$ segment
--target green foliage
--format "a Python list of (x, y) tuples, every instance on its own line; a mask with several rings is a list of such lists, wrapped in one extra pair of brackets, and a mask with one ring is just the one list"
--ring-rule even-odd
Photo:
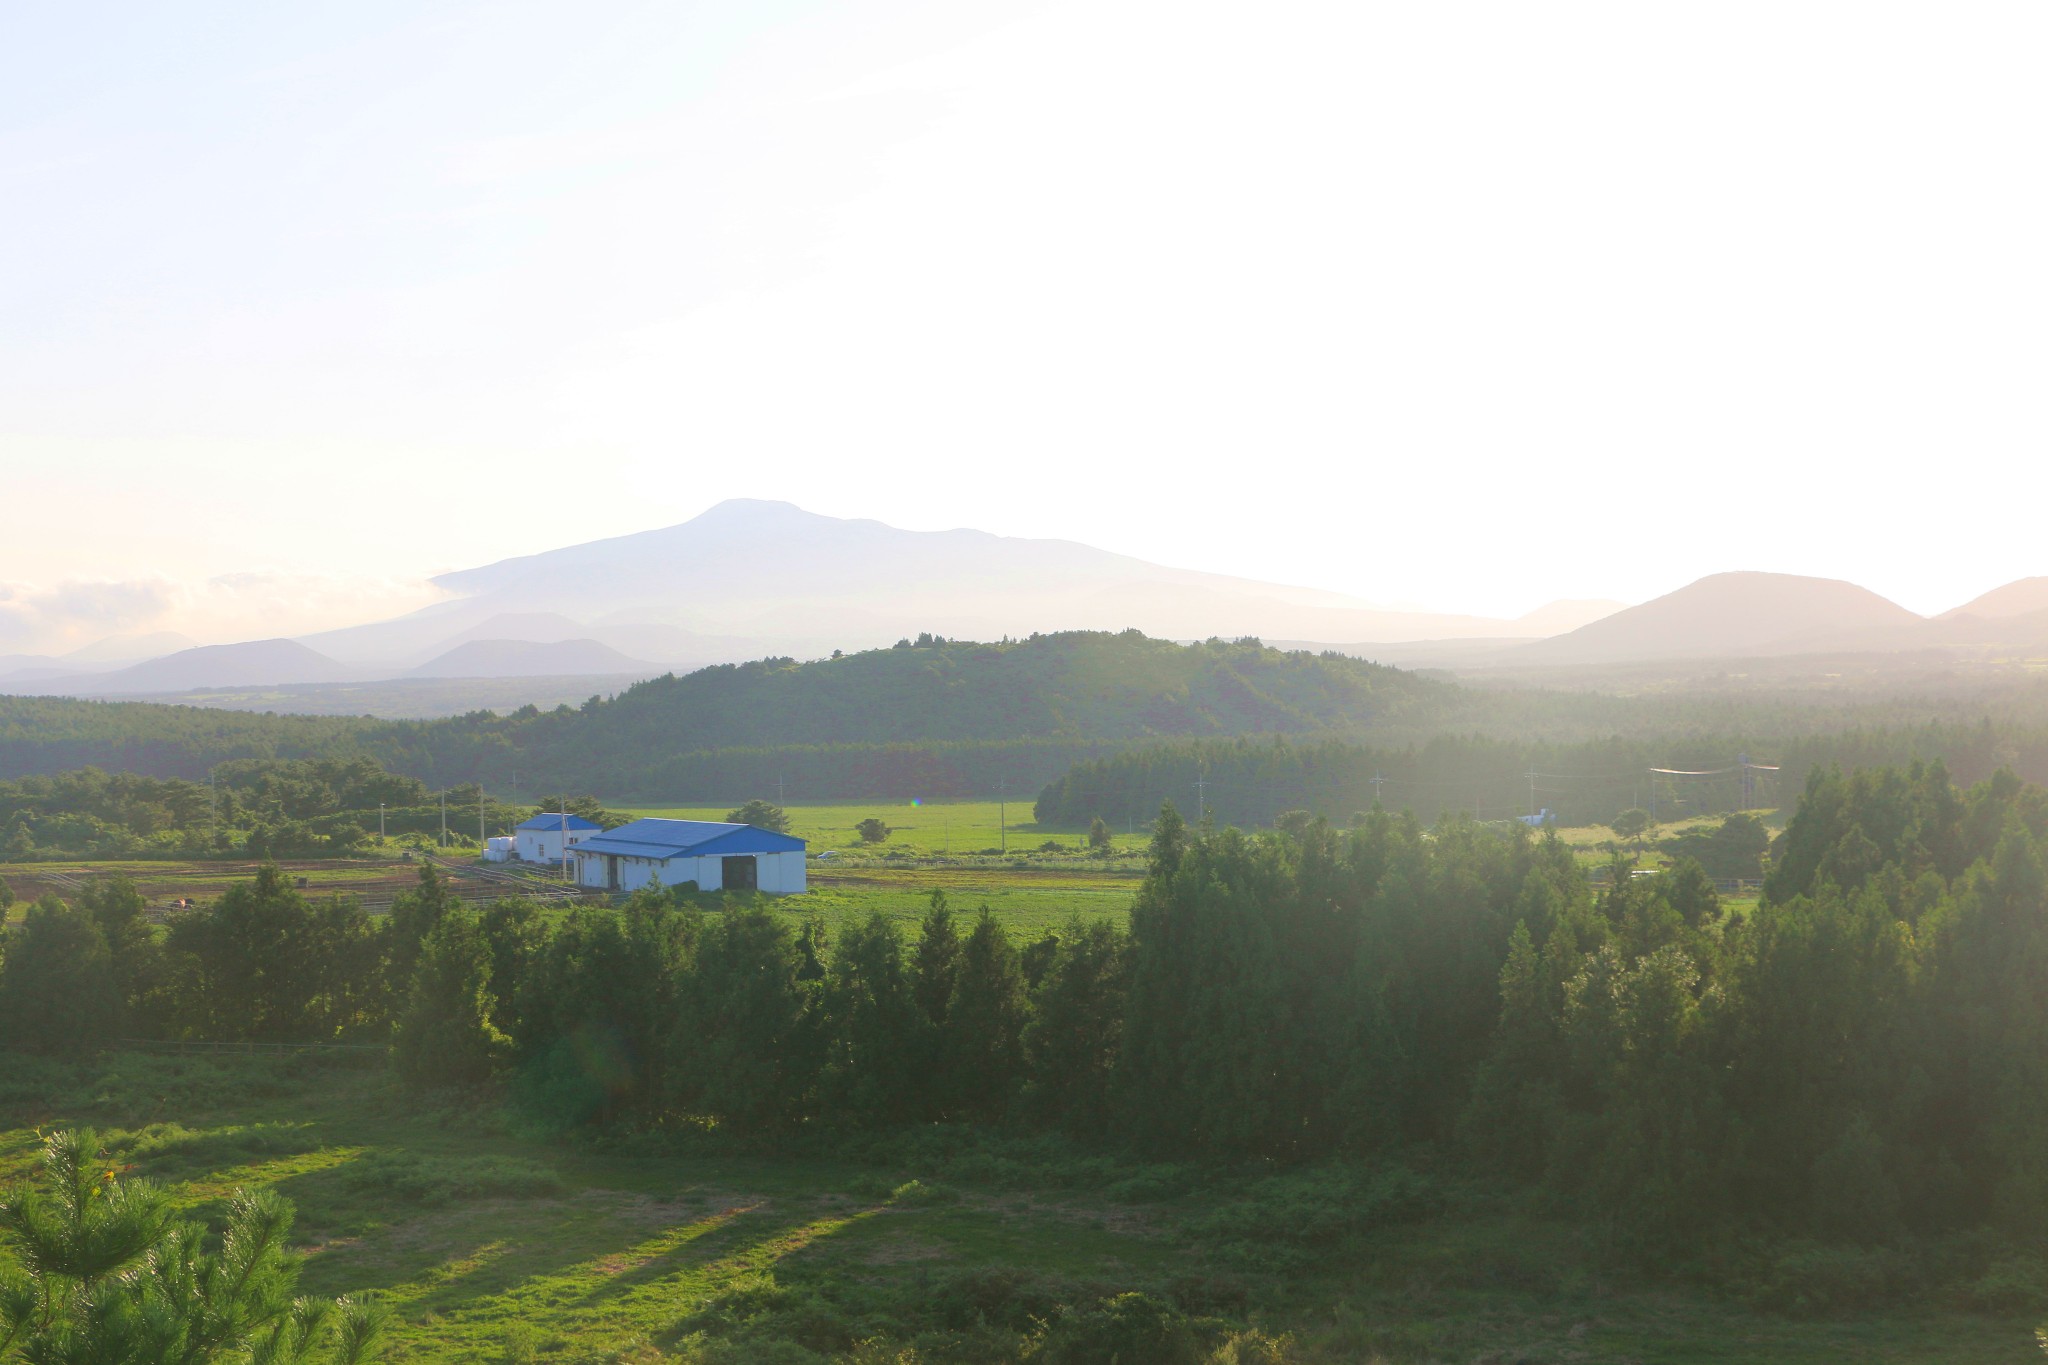
[(1753, 879), (1763, 876), (1764, 859), (1769, 849), (1770, 836), (1762, 820), (1753, 814), (1734, 813), (1712, 829), (1695, 826), (1660, 841), (1657, 847), (1673, 861), (1683, 858), (1695, 861), (1709, 877), (1726, 879)]
[(5, 1046), (46, 1053), (74, 1054), (94, 1050), (115, 1036), (122, 1014), (120, 983), (105, 935), (91, 913), (47, 897), (29, 908), (23, 925), (9, 933), (4, 961), (0, 961), (0, 1040)]
[(1204, 1354), (1196, 1326), (1175, 1306), (1141, 1293), (1127, 1293), (1088, 1306), (1063, 1305), (1025, 1358), (1037, 1365), (1098, 1365), (1102, 1362), (1145, 1362), (1149, 1365), (1201, 1365)]
[(1609, 826), (1618, 837), (1639, 846), (1643, 838), (1652, 827), (1652, 820), (1648, 812), (1638, 807), (1633, 807), (1619, 813), (1609, 822)]
[(168, 969), (179, 978), (175, 1026), (209, 1041), (238, 1040), (308, 1042), (379, 1032), (388, 1023), (381, 945), (360, 905), (352, 900), (309, 903), (274, 865), (265, 865), (251, 882), (234, 884), (212, 907), (176, 919), (167, 938)]
[(0, 1351), (27, 1361), (84, 1365), (239, 1362), (255, 1365), (356, 1365), (374, 1358), (380, 1325), (377, 1315), (350, 1301), (324, 1302), (295, 1295), (301, 1257), (288, 1249), (292, 1207), (273, 1191), (235, 1193), (215, 1251), (199, 1224), (174, 1219), (167, 1195), (142, 1180), (123, 1180), (101, 1167), (98, 1137), (90, 1132), (55, 1133), (44, 1145), (42, 1186), (11, 1199), (0, 1212), (0, 1227), (24, 1274), (0, 1288)]
[(476, 914), (458, 909), (445, 913), (433, 927), (418, 957), (408, 1003), (395, 1025), (392, 1051), (399, 1073), (412, 1084), (425, 1087), (475, 1087), (491, 1082), (511, 1042), (492, 1022), (497, 1005), (490, 991), (491, 952)]
[(962, 946), (952, 997), (941, 1025), (939, 1052), (942, 1076), (946, 1078), (950, 1113), (972, 1121), (993, 1122), (1005, 1117), (1023, 1080), (1023, 1035), (1028, 1016), (1028, 1004), (1018, 955), (1000, 926), (985, 908)]
[(877, 844), (885, 841), (891, 832), (890, 827), (878, 817), (865, 817), (856, 824), (856, 830), (863, 842), (871, 844)]
[(534, 818), (565, 813), (587, 819), (607, 829), (615, 828), (628, 822), (632, 817), (604, 807), (595, 796), (586, 793), (579, 795), (556, 793), (542, 796), (532, 808), (525, 812), (525, 818)]
[(761, 799), (752, 799), (727, 814), (726, 820), (731, 823), (745, 824), (779, 833), (787, 833), (789, 829), (789, 819), (781, 807)]

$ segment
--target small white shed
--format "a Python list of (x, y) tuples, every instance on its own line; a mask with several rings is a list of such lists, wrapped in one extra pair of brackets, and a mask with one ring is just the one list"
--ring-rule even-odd
[(541, 813), (516, 826), (514, 833), (517, 855), (522, 862), (559, 863), (564, 860), (566, 848), (572, 848), (587, 839), (602, 832), (602, 827), (595, 822), (574, 814)]
[(580, 841), (572, 848), (578, 884), (586, 889), (629, 892), (657, 881), (666, 888), (693, 882), (701, 891), (756, 890), (770, 894), (800, 894), (807, 889), (804, 840), (743, 824), (644, 818)]
[(516, 856), (516, 839), (508, 836), (500, 836), (487, 839), (482, 856), (485, 861), (494, 862), (508, 862)]

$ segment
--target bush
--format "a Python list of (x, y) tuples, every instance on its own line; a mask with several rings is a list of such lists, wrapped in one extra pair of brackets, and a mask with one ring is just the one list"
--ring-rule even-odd
[(1073, 1285), (1014, 1266), (976, 1268), (959, 1272), (941, 1283), (932, 1297), (931, 1306), (940, 1322), (956, 1331), (991, 1326), (1022, 1333), (1033, 1329), (1036, 1324), (1051, 1320), (1074, 1295)]
[(1892, 1251), (1849, 1247), (1826, 1247), (1801, 1244), (1773, 1258), (1751, 1297), (1763, 1306), (1786, 1312), (1824, 1314), (1886, 1305), (1912, 1281), (1911, 1267)]
[(1177, 1308), (1143, 1293), (1125, 1293), (1084, 1308), (1063, 1307), (1026, 1356), (1035, 1365), (1103, 1365), (1107, 1362), (1142, 1362), (1146, 1365), (1201, 1365), (1203, 1353), (1200, 1338), (1191, 1320)]
[(1416, 1221), (1440, 1210), (1443, 1197), (1431, 1179), (1397, 1165), (1368, 1173), (1340, 1168), (1325, 1168), (1270, 1177), (1254, 1183), (1243, 1198), (1221, 1203), (1211, 1212), (1184, 1225), (1188, 1235), (1230, 1258), (1252, 1261), (1276, 1270), (1298, 1267), (1320, 1258), (1329, 1250), (1372, 1228)]
[(856, 824), (855, 829), (861, 840), (869, 844), (878, 844), (886, 840), (892, 831), (889, 825), (878, 817), (866, 817)]
[(2038, 1311), (2048, 1307), (2048, 1263), (2035, 1255), (2019, 1254), (1998, 1260), (1983, 1274), (1966, 1286), (1960, 1296), (1964, 1306), (1982, 1312), (2003, 1314), (2024, 1311)]

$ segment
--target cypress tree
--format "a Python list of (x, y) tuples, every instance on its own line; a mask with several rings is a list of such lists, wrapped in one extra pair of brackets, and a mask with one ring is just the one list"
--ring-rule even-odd
[(1006, 1115), (1023, 1077), (1023, 1035), (1027, 1014), (1027, 1001), (1019, 957), (1000, 925), (984, 906), (961, 949), (958, 975), (945, 1023), (941, 1047), (955, 1107), (960, 1116), (979, 1122), (995, 1122)]
[(396, 1024), (392, 1053), (400, 1074), (413, 1084), (425, 1087), (467, 1087), (487, 1083), (509, 1046), (509, 1040), (492, 1023), (496, 1005), (490, 990), (491, 953), (476, 914), (458, 909), (441, 918), (422, 945), (406, 1008)]

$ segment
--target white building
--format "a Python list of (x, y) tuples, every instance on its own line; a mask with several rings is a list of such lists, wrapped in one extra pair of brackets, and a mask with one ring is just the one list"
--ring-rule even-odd
[(602, 827), (594, 822), (574, 814), (545, 813), (535, 816), (515, 827), (516, 852), (521, 861), (555, 863), (563, 862), (565, 846), (571, 848), (602, 831)]
[(658, 881), (665, 888), (694, 882), (700, 891), (757, 890), (771, 894), (798, 894), (807, 889), (804, 840), (743, 824), (644, 818), (580, 841), (572, 849), (578, 885), (588, 889), (629, 892)]

